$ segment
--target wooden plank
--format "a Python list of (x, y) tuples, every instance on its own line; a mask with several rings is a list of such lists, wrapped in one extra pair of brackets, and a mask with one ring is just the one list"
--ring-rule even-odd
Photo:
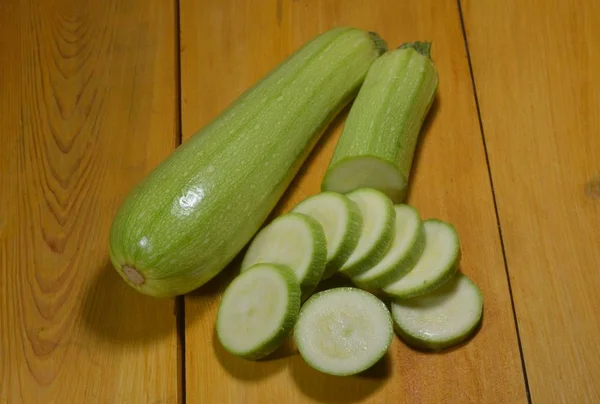
[(175, 11), (174, 2), (118, 1), (62, 1), (4, 0), (0, 6), (0, 135), (0, 403), (179, 403), (178, 350), (173, 301), (147, 298), (128, 287), (112, 269), (108, 259), (108, 232), (114, 212), (128, 190), (175, 147), (177, 135)]
[[(220, 294), (235, 271), (230, 268), (186, 299), (186, 373), (188, 403), (261, 403), (282, 400), (287, 403), (326, 402), (347, 402), (482, 403), (493, 397), (496, 402), (523, 403), (526, 399), (517, 341), (481, 135), (479, 130), (458, 12), (455, 1), (295, 1), (183, 0), (181, 4), (183, 125), (184, 139), (215, 116), (243, 91), (298, 47), (318, 33), (337, 25), (351, 25), (379, 32), (394, 47), (405, 41), (433, 39), (433, 57), (440, 71), (439, 97), (420, 145), (409, 200), (426, 218), (437, 217), (454, 222), (460, 233), (464, 255), (462, 270), (477, 281), (485, 295), (485, 321), (478, 335), (469, 344), (442, 354), (423, 354), (409, 349), (396, 338), (387, 358), (361, 377), (331, 378), (309, 368), (291, 346), (281, 350), (276, 360), (254, 363), (235, 358), (224, 351), (214, 336), (214, 322)], [(321, 179), (341, 129), (342, 119), (338, 120), (317, 147), (277, 210), (283, 212), (305, 197), (318, 192)]]
[(600, 403), (600, 346), (598, 342), (600, 319), (597, 313), (600, 301), (597, 289), (600, 282), (600, 113), (600, 52), (597, 45), (600, 37), (596, 24), (600, 19), (600, 3), (593, 1), (578, 0), (560, 1), (477, 1), (463, 0), (463, 9), (495, 190), (526, 365), (533, 401), (541, 403)]

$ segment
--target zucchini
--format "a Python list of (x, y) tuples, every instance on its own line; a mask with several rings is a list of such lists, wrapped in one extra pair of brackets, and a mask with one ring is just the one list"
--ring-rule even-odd
[(371, 67), (357, 97), (353, 104), (322, 183), (322, 190), (346, 193), (359, 188), (373, 188), (382, 191), (396, 204), (403, 202), (406, 196), (410, 171), (421, 127), (434, 99), (438, 84), (438, 73), (429, 55), (430, 44), (418, 42), (404, 45), (381, 56)]
[(131, 191), (117, 212), (110, 230), (110, 258), (117, 271), (127, 283), (142, 293), (157, 297), (166, 297), (187, 293), (203, 285), (221, 271), (242, 249), (259, 229), (286, 189), (328, 124), (356, 94), (370, 67), (387, 47), (376, 34), (357, 29), (343, 27), (330, 30), (313, 39), (240, 97), (220, 115), (178, 148)]
[(327, 264), (321, 279), (327, 279), (334, 275), (352, 254), (357, 245), (361, 235), (362, 217), (360, 210), (357, 204), (341, 194), (330, 192), (324, 192), (309, 197), (298, 204), (293, 208), (292, 212), (302, 213), (311, 216), (321, 224), (325, 234), (327, 246)]
[(229, 353), (251, 360), (261, 359), (268, 355), (278, 348), (290, 333), (297, 319), (301, 304), (301, 293), (300, 286), (295, 275), (291, 269), (283, 265), (260, 263), (253, 266), (234, 279), (226, 289), (220, 303), (217, 314), (216, 331), (219, 342)]
[(394, 206), (395, 212), (395, 234), (391, 245), (388, 249), (384, 257), (375, 265), (365, 272), (352, 278), (353, 283), (363, 288), (380, 288), (392, 283), (413, 269), (416, 263), (419, 259), (425, 247), (425, 232), (423, 224), (416, 209), (411, 206), (403, 204)]
[(382, 193), (374, 189), (365, 188), (353, 191), (347, 194), (347, 198), (357, 204), (361, 213), (362, 223), (358, 242), (352, 253), (339, 270), (340, 273), (350, 278), (355, 277), (367, 271), (378, 263), (384, 256), (392, 243), (394, 235), (395, 211), (394, 206), (389, 198)]
[(481, 290), (469, 277), (457, 272), (449, 281), (427, 294), (405, 300), (394, 300), (391, 304), (395, 330), (402, 340), (410, 346), (418, 349), (433, 350), (442, 350), (456, 345), (470, 338), (477, 329), (481, 322), (483, 311), (483, 296)]
[(293, 331), (294, 340), (301, 356), (309, 366), (323, 373), (338, 376), (350, 376), (361, 372), (371, 367), (383, 357), (390, 347), (394, 332), (394, 325), (390, 312), (384, 303), (374, 295), (360, 289), (349, 287), (339, 287), (320, 292), (310, 297), (302, 307)]
[(303, 300), (307, 298), (315, 289), (322, 277), (325, 268), (327, 257), (327, 250), (326, 237), (322, 227), (316, 219), (303, 214), (291, 212), (278, 217), (258, 232), (249, 245), (242, 261), (241, 268), (242, 272), (258, 263), (272, 263), (285, 265), (291, 269), (301, 286)]
[(459, 237), (457, 231), (451, 224), (435, 219), (429, 219), (423, 223), (425, 234), (425, 247), (416, 263), (405, 275), (383, 287), (381, 291), (394, 298), (405, 299), (425, 294), (437, 288), (447, 282), (458, 270), (462, 256)]

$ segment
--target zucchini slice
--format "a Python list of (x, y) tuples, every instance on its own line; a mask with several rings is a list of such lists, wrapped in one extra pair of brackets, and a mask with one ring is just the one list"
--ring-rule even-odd
[(358, 243), (361, 231), (362, 221), (360, 210), (357, 204), (339, 193), (329, 192), (323, 192), (307, 198), (293, 208), (292, 212), (302, 213), (311, 216), (320, 223), (324, 231), (327, 243), (327, 264), (322, 279), (327, 279), (337, 272), (350, 256)]
[(352, 281), (357, 285), (363, 288), (380, 288), (391, 283), (412, 270), (425, 248), (425, 233), (424, 226), (415, 207), (403, 204), (394, 207), (396, 213), (395, 226), (395, 233), (393, 241), (386, 254), (380, 262), (364, 273), (352, 278)]
[(340, 269), (339, 272), (346, 276), (351, 278), (361, 274), (375, 265), (382, 259), (389, 247), (393, 239), (394, 234), (395, 211), (391, 200), (381, 192), (370, 188), (364, 188), (350, 192), (346, 196), (357, 204), (360, 210), (362, 218), (361, 234), (357, 245), (353, 252)]
[(272, 263), (285, 265), (292, 269), (301, 286), (303, 300), (317, 287), (325, 268), (327, 253), (325, 234), (319, 222), (309, 216), (298, 213), (287, 213), (275, 219), (261, 230), (251, 242), (242, 261), (241, 268), (242, 272), (258, 263)]
[(270, 264), (256, 264), (234, 279), (224, 292), (217, 314), (216, 329), (218, 338), (223, 347), (232, 354), (251, 360), (261, 359), (275, 350), (290, 333), (296, 321), (300, 308), (300, 286), (292, 270), (284, 265)]
[(410, 299), (394, 301), (391, 306), (396, 332), (408, 345), (422, 349), (439, 350), (447, 348), (463, 342), (471, 336), (479, 325), (483, 311), (483, 296), (478, 286), (470, 278), (458, 272), (454, 277), (442, 286), (427, 294)]
[(383, 292), (395, 298), (404, 299), (424, 294), (442, 285), (456, 273), (461, 259), (461, 252), (458, 234), (451, 224), (435, 219), (431, 219), (424, 222), (425, 236), (425, 248), (418, 261), (412, 270), (396, 281), (384, 287)]
[(341, 287), (324, 291), (311, 296), (302, 307), (294, 331), (294, 338), (299, 351), (304, 360), (312, 367), (324, 373), (341, 376), (356, 374), (370, 368), (387, 352), (393, 337), (393, 322), (389, 311), (383, 302), (373, 295), (358, 288)]

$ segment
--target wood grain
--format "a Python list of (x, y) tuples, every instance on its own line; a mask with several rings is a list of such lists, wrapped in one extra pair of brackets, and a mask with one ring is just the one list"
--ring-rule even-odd
[[(233, 275), (235, 263), (208, 284), (186, 298), (186, 387), (188, 403), (261, 403), (282, 400), (287, 403), (328, 402), (480, 403), (485, 402), (520, 403), (527, 402), (508, 288), (483, 145), (478, 123), (457, 6), (455, 1), (399, 1), (272, 0), (257, 2), (234, 0), (181, 0), (182, 123), (184, 140), (212, 119), (242, 92), (298, 47), (318, 33), (337, 25), (349, 25), (377, 31), (394, 47), (406, 41), (433, 40), (433, 56), (440, 73), (439, 96), (423, 134), (414, 168), (409, 200), (427, 218), (436, 217), (455, 223), (461, 237), (463, 256), (462, 271), (472, 277), (481, 287), (485, 296), (485, 319), (479, 333), (466, 345), (442, 354), (424, 354), (409, 349), (396, 338), (387, 357), (364, 375), (346, 378), (329, 377), (308, 368), (291, 345), (283, 348), (269, 361), (254, 363), (235, 358), (224, 351), (214, 337), (214, 322), (220, 294)], [(317, 192), (343, 122), (340, 117), (324, 137), (276, 211), (282, 213), (307, 196)]]
[(129, 189), (176, 146), (176, 94), (175, 6), (173, 2), (74, 0), (55, 1), (5, 0), (0, 3), (0, 137), (0, 403), (175, 403), (179, 401), (177, 342), (173, 301), (148, 299), (125, 285), (108, 263), (108, 231), (115, 210)]
[(576, 0), (566, 1), (479, 1), (463, 0), (463, 8), (493, 180), (530, 387), (533, 403), (600, 403), (600, 345), (597, 340), (600, 333), (600, 296), (597, 291), (600, 280), (600, 77), (600, 32), (595, 25), (600, 19), (600, 4), (595, 1)]

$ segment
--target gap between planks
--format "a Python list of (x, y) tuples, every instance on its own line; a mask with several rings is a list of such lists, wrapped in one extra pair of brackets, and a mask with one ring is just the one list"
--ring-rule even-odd
[[(182, 91), (181, 68), (181, 9), (180, 0), (174, 0), (174, 13), (175, 19), (174, 23), (175, 59), (175, 94), (176, 114), (175, 143), (175, 149), (182, 144), (182, 128), (183, 124), (182, 117)], [(186, 338), (185, 315), (185, 296), (177, 296), (175, 299), (175, 310), (178, 347), (178, 364), (179, 404), (186, 404), (187, 400), (186, 375)]]
[(461, 0), (457, 0), (458, 13), (459, 13), (461, 28), (472, 86), (473, 94), (479, 127), (483, 145), (485, 158), (492, 196), (495, 215), (499, 234), (503, 260), (510, 298), (511, 306), (518, 344), (524, 382), (528, 403), (532, 404), (525, 360), (522, 345), (512, 288), (509, 272), (502, 229), (500, 221), (494, 185), (491, 170), (483, 123), (481, 115), (480, 107), (469, 47), (468, 42), (468, 38), (465, 26)]

